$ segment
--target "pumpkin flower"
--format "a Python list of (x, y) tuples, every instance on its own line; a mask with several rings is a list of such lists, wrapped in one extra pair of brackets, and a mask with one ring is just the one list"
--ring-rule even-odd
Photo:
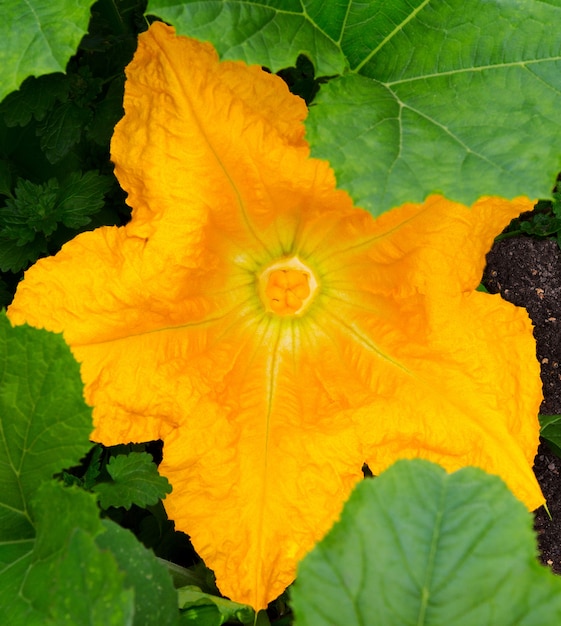
[(331, 527), (367, 463), (376, 475), (400, 458), (426, 458), (452, 471), (470, 464), (502, 477), (530, 510), (545, 501), (531, 469), (538, 442), (537, 414), (542, 395), (531, 324), (525, 311), (495, 296), (476, 291), (493, 238), (512, 218), (533, 207), (529, 199), (482, 198), (470, 208), (435, 195), (420, 204), (407, 204), (376, 218), (354, 205), (346, 192), (338, 189), (329, 163), (311, 158), (304, 134), (305, 104), (275, 76), (240, 62), (220, 62), (212, 45), (176, 35), (171, 27), (157, 22), (139, 38), (138, 50), (127, 69), (124, 117), (116, 127), (111, 149), (116, 173), (133, 209), (131, 222), (122, 227), (105, 227), (78, 235), (56, 255), (39, 261), (27, 271), (8, 313), (11, 320), (63, 333), (81, 367), (87, 401), (94, 407), (93, 440), (109, 445), (163, 439), (162, 472), (174, 486), (165, 508), (214, 572), (223, 594), (260, 610), (292, 583), (298, 562)]

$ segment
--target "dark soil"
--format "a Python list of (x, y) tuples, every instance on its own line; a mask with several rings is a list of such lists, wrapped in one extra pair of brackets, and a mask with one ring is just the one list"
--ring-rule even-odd
[[(534, 333), (537, 345), (537, 355), (541, 365), (544, 399), (540, 411), (544, 415), (561, 414), (561, 251), (555, 240), (542, 240), (526, 237), (517, 237), (496, 242), (488, 257), (483, 281), (490, 293), (501, 293), (503, 298), (515, 304), (526, 308), (534, 324)], [(546, 443), (542, 441), (535, 459), (534, 470), (546, 498), (551, 520), (543, 506), (535, 514), (535, 524), (542, 563), (550, 566), (556, 573), (561, 574), (561, 460), (551, 452)]]

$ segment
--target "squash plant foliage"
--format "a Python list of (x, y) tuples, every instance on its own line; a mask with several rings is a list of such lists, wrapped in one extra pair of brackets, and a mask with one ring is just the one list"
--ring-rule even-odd
[[(171, 1), (95, 3), (75, 3), (27, 4), (6, 0), (3, 29), (0, 179), (0, 263), (3, 303), (9, 304), (22, 270), (47, 254), (25, 277), (8, 317), (62, 333), (80, 363), (94, 422), (83, 402), (77, 367), (60, 338), (2, 320), (2, 466), (0, 616), (8, 623), (109, 623), (268, 623), (263, 608), (293, 580), (298, 561), (328, 531), (367, 463), (381, 476), (356, 488), (335, 527), (301, 564), (294, 593), (295, 623), (360, 623), (369, 615), (385, 615), (380, 623), (558, 623), (560, 615), (558, 579), (537, 564), (530, 515), (498, 478), (464, 466), (477, 464), (502, 478), (530, 510), (543, 501), (529, 469), (538, 431), (539, 370), (533, 361), (531, 331), (525, 312), (475, 290), (492, 237), (536, 199), (548, 197), (559, 167), (557, 144), (560, 44), (549, 27), (561, 13), (560, 2), (318, 2)], [(207, 574), (165, 563), (176, 579), (131, 536), (106, 518), (133, 507), (156, 507), (158, 498), (215, 572), (222, 599)], [(240, 318), (213, 330), (224, 340), (207, 360), (207, 333), (170, 336), (170, 346), (186, 345), (187, 364), (158, 373), (154, 327), (214, 321), (209, 303)], [(163, 439), (162, 478), (147, 454), (137, 450), (102, 464), (93, 452), (85, 473), (65, 487), (51, 476), (77, 463), (88, 450), (87, 437), (108, 444)], [(223, 133), (217, 158), (231, 186), (208, 177), (200, 134), (182, 131), (189, 116), (158, 105), (151, 76), (166, 94), (187, 93), (204, 140)], [(387, 389), (371, 373), (379, 360), (405, 380), (432, 362), (445, 391), (429, 396), (400, 382)], [(494, 464), (473, 460), (468, 432), (488, 410), (506, 418), (492, 435)], [(491, 345), (476, 364), (461, 360), (462, 377), (456, 377), (444, 345), (472, 326), (471, 340)], [(251, 413), (258, 417), (243, 423), (244, 440), (267, 442), (261, 470), (273, 462), (282, 472), (252, 487), (233, 475), (255, 475), (255, 448), (243, 448), (233, 424)], [(316, 74), (307, 109), (287, 92), (279, 100), (278, 79), (238, 61), (277, 70), (298, 91), (296, 65)], [(165, 20), (176, 30), (156, 24), (143, 36), (129, 71), (124, 119), (116, 130), (110, 154), (133, 211), (131, 220), (110, 164), (109, 142), (122, 111), (124, 73), (146, 24), (142, 13)], [(388, 242), (338, 266), (333, 259), (352, 248), (355, 236)], [(292, 533), (273, 524), (292, 497), (300, 508)], [(428, 338), (401, 354), (394, 339), (400, 331)], [(176, 53), (194, 77), (189, 91), (182, 90), (181, 61), (166, 75)], [(219, 211), (181, 216), (194, 197)], [(124, 369), (114, 369), (102, 344), (111, 340)], [(422, 461), (403, 461), (384, 471), (398, 457), (429, 457), (454, 474)], [(126, 333), (111, 334), (111, 317), (121, 320), (124, 301)], [(287, 624), (281, 599), (268, 611), (271, 618)], [(192, 58), (168, 50), (192, 40)], [(344, 319), (335, 318), (334, 297), (350, 308)], [(322, 332), (331, 343), (322, 345), (324, 360), (312, 361)], [(465, 430), (446, 435), (446, 420), (456, 420)], [(84, 284), (73, 260), (93, 269)], [(231, 372), (215, 365), (232, 361), (225, 346), (237, 353)], [(244, 117), (253, 104), (264, 128)], [(80, 581), (75, 569), (86, 560), (89, 575)], [(494, 375), (505, 378), (504, 394), (493, 387)], [(231, 201), (245, 219), (238, 222), (229, 214)], [(136, 337), (134, 346), (118, 351), (127, 335)], [(463, 316), (450, 325), (449, 303)], [(356, 297), (362, 287), (371, 295), (357, 307)], [(83, 322), (75, 331), (61, 311)], [(165, 295), (148, 287), (160, 276)], [(138, 373), (140, 384), (131, 394), (131, 371)], [(519, 603), (511, 602), (520, 587), (529, 591)], [(306, 457), (324, 472), (307, 473)], [(278, 560), (270, 549), (278, 547), (290, 558)], [(313, 414), (325, 418), (319, 426), (305, 421)], [(186, 284), (177, 267), (192, 267)], [(343, 415), (356, 430), (340, 431)], [(236, 97), (220, 101), (223, 86)], [(502, 572), (495, 586), (481, 583)], [(509, 396), (523, 399), (512, 412)], [(202, 281), (201, 267), (215, 272)], [(305, 493), (315, 493), (310, 511)], [(420, 444), (415, 427), (428, 437)], [(218, 71), (220, 88), (209, 79)]]

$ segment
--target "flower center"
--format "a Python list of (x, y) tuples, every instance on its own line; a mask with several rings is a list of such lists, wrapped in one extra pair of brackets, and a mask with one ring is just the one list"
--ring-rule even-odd
[(296, 315), (303, 313), (311, 302), (317, 290), (317, 281), (311, 270), (297, 258), (293, 258), (279, 261), (270, 266), (263, 271), (259, 278), (261, 298), (267, 310), (281, 316)]

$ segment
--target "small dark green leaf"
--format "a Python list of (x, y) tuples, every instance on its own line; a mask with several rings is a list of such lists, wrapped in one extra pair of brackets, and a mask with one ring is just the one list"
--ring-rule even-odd
[(13, 184), (13, 175), (11, 169), (10, 163), (6, 160), (0, 159), (0, 196), (11, 196)]
[(3, 117), (7, 126), (25, 126), (33, 118), (38, 121), (43, 120), (49, 110), (57, 100), (63, 101), (67, 98), (69, 85), (65, 76), (61, 73), (55, 73), (36, 78), (31, 76), (24, 81), (19, 90), (13, 92), (7, 96), (0, 106), (0, 113)]
[(561, 191), (559, 188), (559, 180), (557, 186), (553, 193), (553, 199), (551, 203), (551, 208), (553, 213), (557, 218), (561, 219)]
[(73, 102), (66, 102), (52, 110), (42, 123), (38, 126), (37, 131), (40, 138), (40, 144), (49, 162), (55, 163), (61, 160), (80, 140), (84, 126), (92, 119), (92, 111), (88, 108), (82, 107)]
[(108, 176), (102, 176), (96, 171), (81, 172), (75, 170), (61, 184), (55, 177), (40, 185), (24, 179), (18, 180), (12, 197), (7, 198), (4, 206), (0, 208), (0, 271), (19, 271), (49, 251), (50, 236), (62, 225), (72, 229), (79, 229), (89, 224), (92, 218), (104, 205), (104, 197), (112, 185), (112, 179)]
[(57, 212), (58, 183), (56, 179), (52, 179), (43, 184), (36, 184), (26, 180), (20, 179), (17, 183), (12, 197), (7, 198), (4, 206), (0, 207), (0, 270), (16, 272), (24, 268), (38, 259), (41, 255), (46, 254), (48, 249), (46, 237), (56, 230), (60, 218)]
[(541, 430), (540, 434), (542, 438), (546, 440), (549, 446), (556, 455), (561, 457), (561, 415), (539, 415)]
[(77, 229), (87, 224), (91, 221), (90, 217), (101, 209), (104, 203), (104, 195), (110, 190), (112, 183), (110, 177), (101, 175), (96, 171), (90, 171), (83, 173), (74, 171), (61, 185), (57, 199), (58, 209), (62, 223), (67, 227)]
[(96, 483), (101, 473), (101, 459), (103, 452), (103, 447), (99, 444), (95, 444), (79, 465), (74, 468), (62, 471), (62, 478), (66, 486), (79, 486), (90, 492)]
[(561, 230), (561, 219), (552, 216), (554, 215), (537, 213), (530, 220), (522, 221), (520, 223), (520, 230), (525, 234), (537, 237), (547, 237), (553, 235)]
[(17, 245), (24, 245), (34, 240), (36, 233), (50, 234), (56, 230), (60, 217), (57, 208), (57, 200), (59, 193), (59, 185), (57, 179), (51, 179), (43, 184), (36, 184), (27, 180), (20, 179), (17, 183), (13, 198), (8, 198), (4, 207), (0, 208), (0, 232), (2, 236), (16, 241)]
[(24, 246), (18, 244), (18, 242), (11, 239), (7, 239), (0, 236), (0, 271), (7, 272), (6, 271), (17, 272), (25, 268), (47, 252), (47, 243), (43, 237), (37, 237)]
[[(7, 284), (4, 280), (0, 279), (0, 309), (5, 308), (11, 302), (13, 294), (12, 295), (12, 290)], [(0, 250), (2, 245), (0, 240)]]
[(561, 415), (543, 415), (539, 414), (539, 419), (541, 430), (542, 435), (545, 429), (551, 426), (561, 426)]
[(124, 114), (123, 105), (124, 80), (120, 75), (110, 83), (106, 96), (95, 109), (94, 116), (87, 129), (88, 136), (93, 141), (100, 145), (105, 146), (109, 144), (115, 125)]
[(107, 466), (107, 470), (112, 478), (112, 482), (97, 483), (93, 490), (98, 494), (102, 508), (121, 507), (128, 509), (134, 504), (141, 507), (158, 503), (159, 499), (164, 498), (166, 494), (171, 492), (171, 486), (165, 477), (160, 476), (150, 454), (145, 452), (139, 453), (132, 452), (128, 455), (119, 455), (111, 459)]
[(101, 445), (96, 445), (89, 459), (89, 464), (83, 477), (83, 486), (86, 490), (90, 490), (96, 482), (100, 474), (100, 460), (103, 453), (103, 449)]

